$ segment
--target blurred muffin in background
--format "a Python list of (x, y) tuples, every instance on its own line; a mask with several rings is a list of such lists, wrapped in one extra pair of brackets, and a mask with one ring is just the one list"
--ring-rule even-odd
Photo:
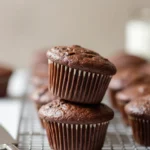
[(148, 62), (144, 59), (137, 56), (131, 55), (128, 54), (122, 51), (123, 52), (120, 52), (116, 55), (110, 58), (110, 61), (116, 65), (118, 71), (117, 73), (112, 79), (109, 86), (109, 92), (110, 100), (112, 104), (113, 107), (117, 109), (117, 105), (115, 96), (117, 92), (123, 89), (131, 84), (135, 81), (140, 79), (142, 75), (142, 71), (141, 73), (137, 73), (141, 71), (139, 71), (140, 66), (141, 66), (147, 63)]
[(145, 63), (147, 64), (144, 64), (140, 66), (140, 70), (141, 72), (146, 74), (149, 75), (150, 75), (150, 63)]
[(31, 79), (32, 83), (35, 87), (39, 87), (44, 85), (48, 85), (48, 65), (46, 64), (39, 64), (34, 68), (34, 72), (32, 72), (32, 78)]
[(109, 87), (109, 91), (110, 99), (111, 103), (114, 108), (118, 108), (116, 98), (116, 94), (120, 91), (131, 85), (132, 85), (136, 82), (143, 80), (145, 77), (145, 75), (143, 73), (139, 72), (139, 68), (135, 67), (132, 67), (128, 68), (121, 70), (115, 75), (110, 83)]
[[(48, 86), (42, 85), (44, 86), (42, 86), (38, 88), (32, 93), (30, 97), (33, 102), (35, 103), (37, 111), (42, 107), (40, 106), (42, 106), (54, 100), (58, 99), (58, 97), (53, 95), (53, 94), (48, 91)], [(44, 127), (43, 121), (44, 120), (40, 119), (42, 127), (43, 126)]]
[(137, 56), (132, 55), (128, 54), (123, 51), (121, 52), (120, 52), (117, 54), (109, 58), (109, 59), (116, 67), (118, 71), (124, 68), (129, 67), (140, 65), (145, 64), (147, 61), (144, 59)]
[(133, 136), (133, 137), (137, 143), (138, 143), (145, 146), (150, 146), (150, 95), (146, 95), (148, 96), (140, 97), (139, 99), (132, 101), (126, 105), (125, 110), (128, 116), (129, 121), (132, 128)]
[(3, 64), (0, 64), (0, 97), (5, 97), (7, 95), (7, 91), (8, 83), (10, 77), (12, 73), (12, 68), (9, 67)]
[(48, 83), (48, 65), (46, 53), (47, 52), (46, 49), (42, 49), (44, 50), (37, 51), (34, 53), (32, 63), (31, 62), (32, 75), (31, 79), (32, 83), (35, 87), (39, 87), (43, 85), (47, 85)]
[(35, 67), (39, 64), (47, 64), (47, 56), (46, 55), (47, 49), (45, 49), (47, 48), (36, 51), (33, 55), (31, 65), (33, 69)]
[(128, 117), (124, 109), (127, 103), (128, 103), (133, 100), (135, 100), (140, 97), (143, 96), (150, 94), (150, 80), (148, 84), (148, 81), (147, 83), (143, 83), (131, 86), (125, 89), (120, 92), (118, 92), (116, 96), (117, 102), (117, 104), (123, 119), (125, 124), (129, 124)]

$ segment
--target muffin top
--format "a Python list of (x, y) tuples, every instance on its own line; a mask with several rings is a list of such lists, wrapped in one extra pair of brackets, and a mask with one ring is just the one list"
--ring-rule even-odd
[(2, 64), (0, 64), (0, 76), (10, 76), (12, 73), (12, 69)]
[(31, 98), (34, 102), (42, 105), (47, 104), (47, 103), (57, 99), (59, 98), (55, 96), (48, 91), (48, 86), (41, 86), (41, 87), (35, 90), (35, 92), (33, 92), (32, 96), (31, 94)]
[(97, 105), (84, 105), (72, 103), (62, 100), (55, 100), (57, 101), (53, 101), (41, 107), (41, 108), (39, 111), (39, 113), (40, 117), (46, 119), (47, 121), (65, 123), (70, 123), (75, 124), (79, 123), (84, 124), (88, 124), (99, 123), (111, 120), (113, 118), (114, 114), (114, 112), (107, 106), (103, 104)]
[(130, 103), (125, 106), (125, 110), (126, 112), (129, 116), (143, 119), (147, 119), (150, 120), (150, 95), (146, 95), (148, 96), (141, 97), (137, 100), (134, 100), (130, 102)]
[(141, 96), (142, 96), (146, 95), (150, 93), (150, 82), (148, 85), (148, 83), (146, 84), (142, 83), (144, 84), (139, 84), (131, 86), (117, 93), (116, 97), (118, 101), (119, 102), (123, 103), (127, 103), (130, 102), (130, 101), (135, 99)]
[(84, 71), (88, 71), (96, 73), (101, 73), (109, 75), (113, 75), (116, 73), (116, 69), (114, 65), (107, 59), (101, 56), (97, 53), (93, 51), (82, 47), (77, 45), (72, 45), (74, 46), (57, 46), (50, 49), (47, 53), (48, 58), (53, 61), (57, 63), (59, 63), (63, 65), (66, 65), (70, 67), (75, 69), (79, 69)]
[(128, 67), (139, 65), (146, 63), (146, 60), (137, 56), (131, 55), (124, 52), (119, 52), (118, 54), (110, 58), (110, 60), (113, 64), (114, 62), (114, 64), (117, 68), (119, 70), (123, 68)]
[(136, 82), (143, 79), (144, 78), (145, 78), (144, 74), (140, 72), (139, 73), (139, 68), (135, 67), (129, 67), (131, 68), (127, 68), (119, 71), (112, 79), (110, 83), (109, 88), (113, 90), (121, 90), (126, 87), (134, 83), (135, 82)]

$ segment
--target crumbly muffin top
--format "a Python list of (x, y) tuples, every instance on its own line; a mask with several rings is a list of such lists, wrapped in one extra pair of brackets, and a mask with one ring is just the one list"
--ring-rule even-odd
[(129, 67), (143, 64), (147, 62), (146, 60), (140, 57), (128, 54), (124, 52), (119, 52), (117, 55), (110, 57), (110, 61), (116, 66), (118, 70), (122, 69), (126, 67)]
[(150, 83), (148, 84), (143, 84), (145, 83), (141, 84), (134, 85), (123, 90), (117, 93), (116, 97), (118, 101), (119, 102), (123, 103), (127, 103), (131, 101), (132, 100), (137, 99), (138, 97), (146, 95), (150, 93)]
[(46, 105), (42, 106), (39, 112), (40, 117), (46, 119), (47, 121), (64, 123), (81, 124), (88, 124), (99, 123), (111, 120), (113, 118), (114, 114), (114, 112), (107, 106), (103, 104), (95, 105), (84, 105), (72, 103), (62, 100), (57, 100), (51, 102)]
[(150, 95), (146, 95), (148, 96), (141, 97), (137, 100), (132, 101), (128, 104), (126, 105), (125, 110), (128, 115), (132, 117), (136, 117), (137, 118), (150, 120)]
[(32, 93), (31, 98), (35, 103), (42, 104), (43, 105), (48, 103), (49, 102), (54, 101), (52, 100), (57, 100), (58, 98), (58, 97), (53, 95), (53, 94), (48, 91), (48, 86), (44, 85), (46, 86), (42, 86), (37, 89)]
[(53, 61), (57, 63), (59, 63), (63, 65), (66, 65), (72, 68), (84, 70), (82, 71), (88, 71), (96, 73), (101, 73), (110, 75), (114, 75), (116, 73), (116, 69), (114, 65), (107, 59), (101, 56), (97, 53), (93, 51), (82, 47), (77, 45), (72, 45), (74, 46), (57, 46), (50, 49), (47, 53), (48, 58)]

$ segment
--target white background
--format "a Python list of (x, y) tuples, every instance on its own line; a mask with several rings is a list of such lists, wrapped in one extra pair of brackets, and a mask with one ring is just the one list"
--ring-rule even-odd
[(32, 54), (36, 49), (53, 45), (61, 45), (80, 44), (84, 46), (95, 50), (105, 56), (111, 55), (115, 50), (119, 49), (124, 47), (124, 34), (125, 24), (128, 19), (128, 17), (136, 8), (150, 7), (150, 0), (0, 0), (0, 61), (8, 62), (13, 65), (17, 67), (25, 67), (29, 65)]

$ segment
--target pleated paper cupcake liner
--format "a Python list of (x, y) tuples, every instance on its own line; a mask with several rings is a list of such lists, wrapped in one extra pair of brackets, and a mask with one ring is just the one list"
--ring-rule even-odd
[(125, 109), (124, 109), (127, 103), (120, 103), (118, 102), (117, 106), (118, 104), (118, 108), (121, 114), (123, 120), (126, 125), (129, 125), (129, 122), (127, 113), (125, 111)]
[(95, 124), (67, 124), (63, 123), (49, 122), (45, 121), (45, 127), (47, 134), (49, 143), (51, 148), (55, 150), (100, 150), (102, 147), (104, 143), (105, 138), (108, 125), (108, 122), (101, 123)]
[(57, 96), (58, 96), (63, 99), (70, 101), (79, 103), (92, 104), (97, 104), (101, 102), (106, 91), (108, 86), (111, 79), (111, 76), (89, 72), (79, 70), (68, 67), (57, 63), (53, 63), (49, 62), (49, 88), (52, 93)]
[(129, 117), (130, 124), (132, 128), (133, 134), (133, 136), (136, 142), (142, 145), (146, 146), (150, 146), (150, 120), (141, 119), (137, 118)]

